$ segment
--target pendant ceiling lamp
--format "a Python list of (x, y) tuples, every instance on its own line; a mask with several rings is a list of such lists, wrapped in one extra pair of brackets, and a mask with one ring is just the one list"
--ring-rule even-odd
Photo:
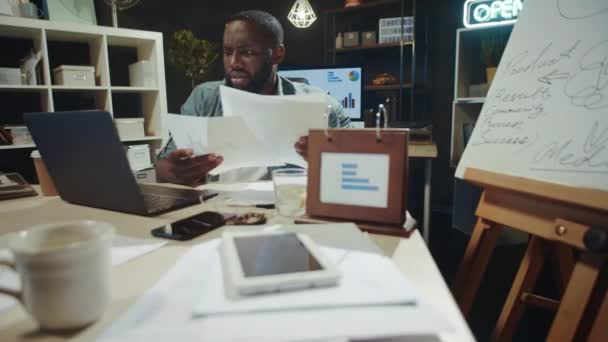
[(310, 26), (317, 18), (308, 0), (296, 0), (289, 13), (288, 16), (289, 21), (295, 26), (299, 28), (306, 28)]

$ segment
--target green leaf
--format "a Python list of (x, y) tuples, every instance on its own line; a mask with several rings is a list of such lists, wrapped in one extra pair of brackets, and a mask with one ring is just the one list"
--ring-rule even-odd
[(170, 46), (168, 52), (168, 58), (169, 62), (190, 79), (193, 85), (201, 82), (207, 77), (210, 70), (214, 65), (218, 59), (219, 55), (219, 48), (218, 44), (209, 41), (196, 38), (192, 31), (188, 30), (179, 30), (174, 33), (170, 42)]

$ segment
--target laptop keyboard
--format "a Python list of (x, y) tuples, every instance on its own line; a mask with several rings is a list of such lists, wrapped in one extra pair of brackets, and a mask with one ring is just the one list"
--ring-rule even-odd
[(218, 193), (211, 193), (213, 192), (194, 190), (196, 189), (174, 188), (143, 183), (142, 185), (140, 182), (139, 187), (144, 199), (145, 206), (149, 214), (154, 214), (166, 211), (180, 208), (199, 203), (212, 197)]
[(168, 210), (168, 209), (177, 208), (189, 205), (196, 202), (191, 199), (186, 199), (147, 193), (143, 193), (144, 202), (147, 210), (151, 213)]

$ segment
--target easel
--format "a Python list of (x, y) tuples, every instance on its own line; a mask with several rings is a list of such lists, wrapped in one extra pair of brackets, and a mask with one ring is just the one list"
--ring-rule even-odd
[[(462, 260), (455, 284), (455, 296), (464, 315), (469, 313), (482, 278), (495, 247), (501, 226), (511, 227), (530, 234), (527, 250), (516, 275), (492, 337), (494, 341), (510, 341), (527, 304), (535, 305), (557, 310), (546, 341), (569, 341), (576, 338), (586, 338), (590, 341), (607, 341), (608, 299), (606, 293), (596, 293), (601, 300), (587, 336), (579, 330), (584, 315), (589, 315), (587, 308), (593, 291), (606, 291), (595, 287), (608, 254), (608, 192), (576, 188), (504, 175), (467, 167), (463, 178), (485, 188), (476, 212), (478, 219)], [(530, 293), (533, 289), (550, 247), (555, 248), (561, 265), (564, 288), (560, 302)], [(571, 262), (574, 250), (580, 251), (577, 261)]]

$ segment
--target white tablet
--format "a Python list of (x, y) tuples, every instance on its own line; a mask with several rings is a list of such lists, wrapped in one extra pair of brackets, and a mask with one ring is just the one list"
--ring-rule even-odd
[(240, 295), (292, 290), (306, 288), (336, 285), (340, 278), (339, 270), (324, 256), (316, 245), (307, 235), (274, 231), (272, 232), (238, 233), (225, 232), (222, 237), (222, 254), (226, 285), (231, 287), (231, 292)]

